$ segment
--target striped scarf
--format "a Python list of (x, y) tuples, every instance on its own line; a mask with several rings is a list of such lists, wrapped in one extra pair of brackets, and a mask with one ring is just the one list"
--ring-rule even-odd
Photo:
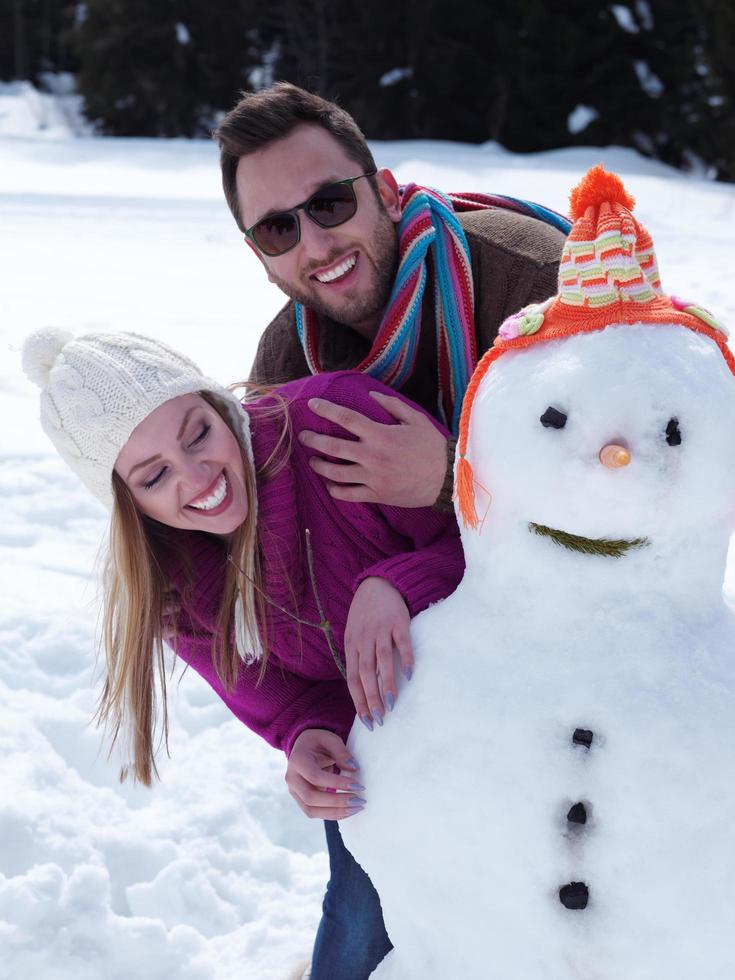
[[(571, 225), (566, 218), (538, 204), (510, 197), (475, 193), (445, 195), (434, 189), (410, 183), (401, 188), (402, 217), (398, 225), (399, 249), (398, 269), (387, 307), (370, 352), (355, 369), (378, 379), (396, 390), (400, 389), (412, 373), (416, 357), (420, 327), (420, 313), (427, 277), (427, 253), (433, 247), (434, 299), (438, 359), (439, 415), (453, 433), (457, 435), (462, 398), (477, 361), (474, 318), (474, 292), (469, 247), (455, 212), (494, 209), (509, 210), (532, 216), (568, 233)], [(297, 331), (311, 374), (323, 373), (318, 357), (319, 327), (317, 314), (301, 304), (295, 303)]]

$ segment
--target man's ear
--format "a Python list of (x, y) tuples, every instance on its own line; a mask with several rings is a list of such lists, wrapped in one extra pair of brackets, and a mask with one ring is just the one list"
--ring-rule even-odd
[(376, 172), (376, 180), (379, 194), (386, 211), (391, 219), (397, 223), (401, 217), (401, 211), (400, 196), (397, 182), (392, 172), (386, 168), (382, 168)]
[(266, 262), (263, 255), (251, 240), (247, 236), (243, 236), (244, 240), (260, 262), (265, 270), (269, 281), (274, 282), (269, 267)]

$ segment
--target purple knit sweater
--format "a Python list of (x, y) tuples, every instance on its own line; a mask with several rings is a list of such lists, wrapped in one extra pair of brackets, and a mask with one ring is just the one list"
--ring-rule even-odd
[[(455, 516), (424, 508), (411, 509), (336, 501), (327, 492), (324, 481), (307, 463), (313, 452), (295, 438), (303, 428), (345, 438), (345, 430), (315, 415), (307, 406), (308, 398), (321, 397), (351, 408), (379, 422), (392, 423), (396, 421), (368, 394), (372, 389), (395, 395), (381, 383), (355, 372), (341, 372), (310, 377), (287, 384), (278, 391), (287, 400), (293, 440), (287, 464), (270, 479), (258, 481), (258, 530), (262, 553), (265, 591), (271, 601), (313, 625), (321, 621), (308, 570), (304, 530), (310, 529), (317, 588), (340, 655), (344, 660), (344, 628), (354, 590), (365, 577), (382, 576), (402, 594), (412, 617), (456, 589), (465, 567)], [(309, 728), (329, 729), (346, 738), (355, 716), (354, 705), (319, 626), (300, 625), (272, 605), (268, 629), (269, 656), (265, 678), (257, 685), (260, 664), (242, 665), (235, 690), (226, 693), (216, 674), (211, 661), (211, 642), (222, 586), (227, 552), (221, 540), (199, 532), (182, 535), (194, 572), (190, 600), (179, 615), (176, 652), (200, 674), (244, 724), (288, 755), (298, 734)], [(262, 409), (273, 406), (272, 397), (248, 404), (256, 469), (270, 456), (283, 425), (276, 419), (261, 417)], [(182, 588), (183, 564), (171, 571), (174, 584)]]

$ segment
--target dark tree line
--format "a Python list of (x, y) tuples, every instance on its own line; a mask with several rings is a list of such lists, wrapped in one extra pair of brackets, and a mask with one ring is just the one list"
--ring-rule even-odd
[(41, 80), (45, 71), (72, 71), (85, 101), (87, 116), (104, 132), (120, 135), (205, 136), (220, 113), (232, 105), (240, 91), (284, 77), (342, 102), (372, 138), (436, 138), (478, 142), (493, 140), (520, 152), (583, 144), (631, 146), (676, 166), (704, 165), (720, 179), (735, 180), (735, 3), (731, 0), (627, 0), (618, 4), (565, 0), (379, 0), (355, 5), (326, 0), (152, 0), (0, 0), (0, 77)]
[(70, 62), (73, 56), (67, 45), (68, 28), (76, 5), (54, 0), (0, 0), (0, 79), (36, 79), (43, 71), (54, 71)]

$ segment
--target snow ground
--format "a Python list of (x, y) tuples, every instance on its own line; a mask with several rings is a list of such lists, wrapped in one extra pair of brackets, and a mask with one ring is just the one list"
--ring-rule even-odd
[[(171, 759), (161, 757), (162, 782), (152, 791), (119, 784), (93, 725), (96, 591), (93, 569), (104, 533), (105, 514), (55, 457), (37, 422), (36, 391), (20, 373), (19, 349), (26, 334), (44, 324), (74, 329), (129, 329), (156, 335), (194, 357), (206, 372), (227, 382), (246, 376), (260, 330), (283, 302), (239, 237), (221, 196), (215, 148), (205, 142), (72, 138), (62, 124), (39, 131), (28, 109), (28, 92), (0, 88), (0, 255), (4, 314), (0, 328), (0, 411), (4, 420), (0, 448), (0, 487), (6, 518), (0, 534), (0, 840), (0, 980), (19, 980), (33, 974), (48, 980), (164, 980), (228, 980), (235, 976), (282, 980), (311, 947), (326, 873), (320, 828), (303, 818), (284, 790), (283, 759), (232, 719), (196, 675), (188, 672), (172, 691)], [(471, 146), (434, 142), (394, 142), (373, 145), (379, 163), (392, 167), (399, 177), (454, 190), (481, 189), (528, 197), (565, 211), (569, 189), (589, 165), (601, 161), (620, 172), (641, 203), (637, 213), (654, 234), (665, 289), (695, 299), (735, 327), (735, 292), (732, 281), (735, 188), (692, 179), (622, 148), (565, 150), (519, 157), (493, 145)]]

